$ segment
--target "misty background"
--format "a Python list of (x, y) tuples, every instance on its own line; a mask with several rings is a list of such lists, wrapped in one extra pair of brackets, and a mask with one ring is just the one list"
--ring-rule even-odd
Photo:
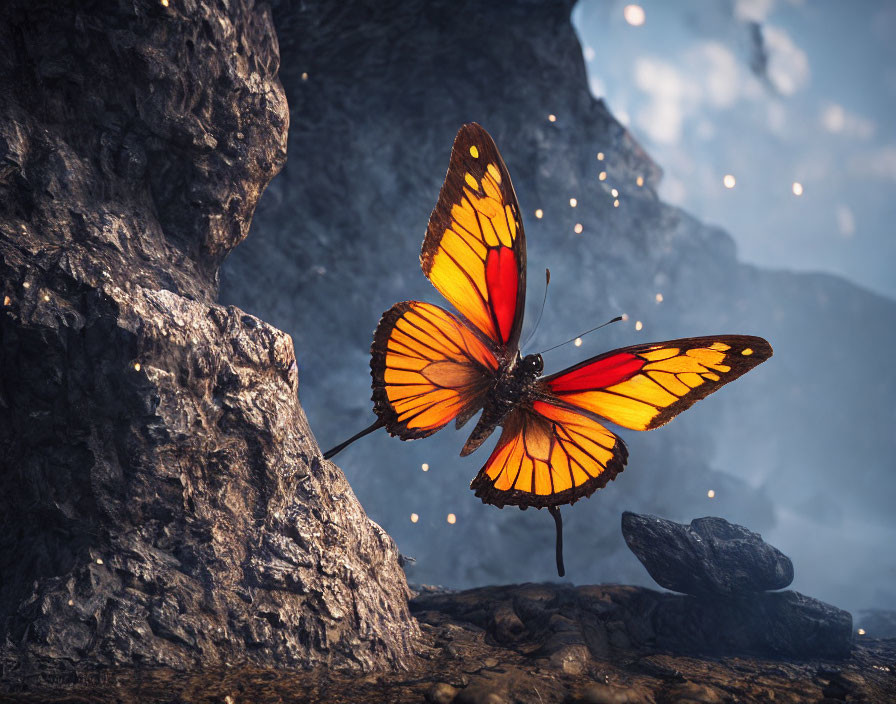
[[(353, 0), (340, 11), (286, 2), (273, 4), (291, 116), (288, 164), (262, 197), (248, 239), (233, 251), (221, 273), (221, 298), (292, 334), (300, 367), (300, 399), (323, 451), (372, 423), (368, 348), (379, 316), (398, 300), (418, 299), (446, 305), (423, 276), (417, 255), (441, 184), (455, 133), (463, 122), (478, 121), (493, 135), (514, 180), (528, 239), (527, 337), (541, 304), (544, 268), (553, 274), (541, 327), (523, 353), (542, 350), (623, 312), (629, 319), (546, 355), (546, 374), (608, 349), (640, 342), (719, 333), (762, 334), (775, 348), (774, 358), (654, 432), (619, 431), (631, 450), (628, 468), (605, 489), (563, 511), (568, 581), (653, 584), (622, 539), (618, 520), (625, 509), (684, 521), (715, 514), (759, 532), (794, 560), (796, 589), (848, 609), (896, 608), (895, 374), (890, 361), (896, 338), (895, 245), (891, 236), (896, 155), (892, 121), (896, 83), (895, 53), (885, 40), (894, 17), (887, 3), (787, 2), (651, 3), (514, 1), (369, 3)], [(449, 427), (424, 441), (402, 442), (379, 430), (335, 457), (367, 512), (416, 563), (407, 568), (409, 581), (458, 587), (555, 579), (553, 522), (547, 512), (484, 506), (468, 488), (498, 437), (466, 459), (458, 456), (467, 434)]]

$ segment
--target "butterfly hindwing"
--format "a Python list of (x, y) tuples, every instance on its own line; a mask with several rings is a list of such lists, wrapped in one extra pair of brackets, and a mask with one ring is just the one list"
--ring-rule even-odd
[(444, 309), (429, 303), (409, 301), (396, 304), (384, 314), (375, 332), (371, 358), (374, 410), (390, 433), (404, 439), (425, 437), (435, 432), (459, 415), (466, 415), (480, 408), (499, 364), (490, 348), (458, 318)]
[(740, 335), (723, 335), (708, 337), (690, 338), (631, 346), (597, 356), (556, 374), (543, 378), (539, 383), (540, 391), (547, 396), (606, 419), (618, 425), (635, 430), (648, 430), (661, 426), (695, 403), (772, 356), (772, 347), (763, 338)]
[(623, 470), (627, 457), (627, 449), (621, 439), (588, 415), (545, 401), (537, 400), (528, 405), (517, 407), (505, 420), (502, 434), (493, 452), (470, 486), (484, 502), (499, 506), (510, 505), (542, 507), (563, 505), (588, 496), (605, 485)]
[(421, 263), (424, 273), (439, 292), (468, 320), (494, 343), (496, 351), (506, 360), (511, 358), (518, 346), (524, 312), (526, 259), (525, 240), (519, 208), (508, 171), (491, 137), (479, 124), (471, 123), (461, 128), (455, 139), (447, 175), (429, 222), (421, 253)]

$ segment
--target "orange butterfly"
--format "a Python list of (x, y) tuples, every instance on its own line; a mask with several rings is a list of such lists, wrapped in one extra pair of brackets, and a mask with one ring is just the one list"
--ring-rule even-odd
[(379, 419), (372, 426), (323, 455), (328, 459), (358, 438), (380, 427), (404, 440), (429, 436), (454, 420), (459, 430), (480, 408), (483, 412), (460, 455), (475, 451), (499, 425), (504, 428), (497, 445), (470, 486), (483, 501), (498, 506), (547, 507), (556, 521), (558, 573), (563, 576), (560, 506), (588, 496), (621, 473), (629, 454), (622, 439), (603, 425), (601, 419), (638, 431), (659, 427), (696, 402), (771, 357), (773, 349), (764, 338), (740, 335), (723, 335), (635, 345), (599, 355), (553, 375), (540, 377), (544, 362), (538, 353), (522, 357), (518, 347), (523, 319), (526, 284), (526, 246), (520, 211), (507, 169), (490, 135), (474, 122), (463, 126), (455, 139), (447, 175), (429, 222), (420, 257), (423, 272), (461, 316), (429, 303), (415, 301), (399, 302), (384, 314), (374, 334), (371, 365), (374, 410)]

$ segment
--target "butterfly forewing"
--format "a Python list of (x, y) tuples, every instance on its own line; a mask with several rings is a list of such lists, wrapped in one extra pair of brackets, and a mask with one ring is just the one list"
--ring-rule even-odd
[(371, 361), (374, 409), (390, 433), (405, 439), (425, 437), (437, 431), (460, 414), (466, 415), (480, 408), (499, 364), (490, 348), (458, 318), (440, 307), (422, 302), (410, 301), (396, 304), (382, 318), (375, 333)]
[(722, 335), (637, 345), (608, 352), (540, 380), (539, 391), (547, 397), (606, 419), (618, 425), (635, 430), (648, 430), (661, 426), (695, 403), (753, 368), (771, 356), (772, 349), (768, 342), (758, 337), (738, 335)]
[(503, 360), (509, 360), (517, 351), (525, 306), (525, 277), (526, 261), (525, 240), (519, 208), (508, 171), (492, 139), (482, 127), (473, 123), (462, 126), (456, 137), (447, 174), (428, 226), (421, 253), (421, 264), (424, 272), (439, 292), (469, 321), (494, 344), (496, 351)]

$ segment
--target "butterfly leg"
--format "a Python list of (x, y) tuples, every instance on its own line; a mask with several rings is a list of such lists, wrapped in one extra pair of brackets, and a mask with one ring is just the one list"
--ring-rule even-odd
[(556, 560), (558, 575), (562, 578), (565, 574), (565, 570), (563, 560), (562, 524), (562, 519), (559, 507), (555, 506), (549, 506), (548, 511), (554, 518), (556, 530)]

